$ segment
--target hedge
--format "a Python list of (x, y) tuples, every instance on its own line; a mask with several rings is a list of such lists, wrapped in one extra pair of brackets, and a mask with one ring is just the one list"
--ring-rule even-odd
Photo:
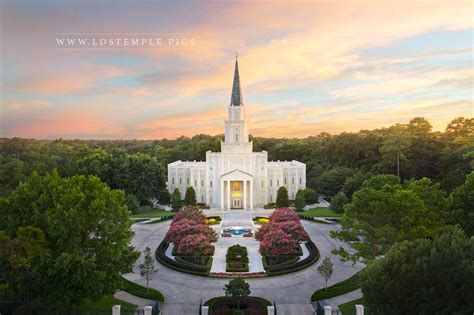
[(300, 258), (300, 256), (294, 255), (284, 255), (291, 257), (291, 258), (284, 262), (277, 264), (270, 264), (268, 261), (268, 256), (262, 256), (262, 260), (264, 269), (266, 270), (271, 267), (276, 267), (285, 265), (290, 264), (296, 263)]
[[(249, 300), (255, 300), (259, 301), (264, 307), (271, 306), (274, 305), (269, 301), (265, 299), (260, 297), (248, 296), (249, 297), (241, 298), (240, 301)], [(225, 298), (226, 299), (233, 299), (232, 297), (222, 296), (220, 297), (215, 297), (210, 299), (203, 304), (205, 306), (209, 306), (209, 310), (213, 310), (214, 305), (220, 300)]]
[(314, 292), (311, 298), (311, 301), (318, 301), (330, 298), (341, 295), (346, 293), (351, 292), (359, 288), (360, 288), (359, 272), (349, 278), (345, 280), (335, 284), (327, 288), (327, 292), (324, 288)]
[(309, 251), (309, 255), (305, 258), (294, 263), (288, 264), (283, 264), (272, 266), (268, 266), (267, 271), (267, 276), (273, 276), (282, 275), (302, 270), (308, 267), (313, 264), (319, 259), (320, 255), (319, 251), (314, 243), (310, 240), (305, 244)]
[[(182, 254), (177, 251), (177, 248), (178, 247), (174, 246), (171, 254), (174, 256), (188, 256)], [(211, 245), (211, 249), (209, 253), (207, 254), (209, 255), (202, 255), (205, 256), (213, 256), (215, 251), (215, 247)]]
[(184, 257), (193, 257), (191, 256), (175, 256), (175, 260), (181, 263), (193, 266), (200, 267), (204, 267), (209, 270), (210, 270), (212, 264), (213, 258), (208, 256), (202, 256), (206, 258), (207, 258), (206, 263), (207, 264), (202, 264), (194, 263), (189, 261)]
[(161, 292), (158, 291), (152, 288), (149, 288), (147, 293), (147, 288), (123, 278), (122, 283), (120, 287), (120, 290), (124, 291), (136, 296), (147, 299), (159, 301), (163, 302), (164, 301), (164, 297)]
[(166, 267), (177, 271), (194, 275), (207, 277), (209, 274), (209, 268), (201, 265), (192, 265), (189, 263), (180, 262), (173, 259), (167, 256), (166, 256), (165, 252), (169, 245), (164, 239), (157, 248), (155, 254), (157, 261)]
[[(227, 249), (226, 260), (226, 272), (248, 272), (249, 268), (248, 264), (249, 262), (247, 248), (243, 246), (238, 245), (234, 245)], [(230, 265), (234, 263), (239, 265), (239, 267), (232, 266)]]

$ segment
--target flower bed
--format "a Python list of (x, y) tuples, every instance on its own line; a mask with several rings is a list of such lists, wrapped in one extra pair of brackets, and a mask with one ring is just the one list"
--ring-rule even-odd
[(286, 274), (302, 270), (316, 263), (320, 256), (319, 251), (314, 243), (310, 240), (306, 242), (305, 246), (308, 248), (309, 254), (306, 258), (292, 263), (288, 263), (270, 266), (267, 266), (266, 271), (268, 276), (274, 276)]
[(236, 245), (229, 247), (226, 256), (226, 272), (248, 272), (249, 270), (248, 262), (249, 262), (247, 251), (247, 248), (239, 245)]
[(171, 258), (166, 255), (166, 250), (169, 246), (169, 243), (165, 241), (162, 241), (156, 250), (155, 255), (156, 258), (159, 263), (171, 269), (185, 273), (201, 276), (208, 276), (211, 266), (212, 262), (212, 258), (210, 257), (207, 265), (206, 266), (194, 264), (181, 260), (176, 260)]
[(210, 216), (206, 218), (206, 224), (211, 225), (220, 224), (222, 220), (221, 217), (217, 216)]
[(246, 278), (256, 278), (265, 277), (266, 273), (262, 271), (263, 272), (248, 272), (244, 273), (240, 272), (211, 272), (209, 275), (213, 277), (220, 278), (239, 278), (237, 277)]

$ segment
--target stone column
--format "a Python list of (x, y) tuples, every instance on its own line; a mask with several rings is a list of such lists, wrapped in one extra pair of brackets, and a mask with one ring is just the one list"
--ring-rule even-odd
[(253, 185), (253, 180), (254, 179), (250, 180), (250, 207), (252, 210), (254, 206)]
[(201, 314), (204, 315), (208, 315), (209, 313), (209, 306), (201, 306)]
[(228, 180), (227, 183), (227, 205), (229, 211), (231, 208), (231, 189), (230, 180)]
[(113, 305), (112, 308), (112, 315), (120, 315), (120, 311), (121, 305)]
[(324, 306), (324, 315), (332, 315), (332, 307), (330, 306)]
[(355, 305), (356, 311), (356, 315), (364, 315), (364, 306), (362, 305), (357, 304)]
[(267, 306), (267, 315), (275, 315), (275, 307), (273, 306)]
[(220, 202), (221, 208), (222, 210), (226, 209), (224, 207), (224, 180), (222, 179), (220, 179)]
[(144, 315), (152, 315), (152, 306), (145, 306), (144, 309)]
[(247, 208), (247, 182), (245, 179), (243, 182), (244, 189), (243, 187), (243, 207), (245, 211)]

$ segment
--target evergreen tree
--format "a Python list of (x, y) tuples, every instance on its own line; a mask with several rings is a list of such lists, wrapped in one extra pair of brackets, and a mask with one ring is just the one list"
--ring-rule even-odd
[(171, 200), (171, 206), (174, 211), (178, 211), (182, 204), (181, 198), (181, 194), (178, 188), (175, 188), (172, 195)]
[(287, 189), (283, 186), (279, 188), (277, 194), (276, 205), (278, 208), (282, 208), (289, 207), (289, 200), (288, 193)]
[(305, 205), (305, 194), (304, 190), (300, 190), (302, 189), (298, 190), (296, 195), (295, 204), (296, 211), (301, 211), (304, 209)]
[(350, 202), (348, 198), (344, 192), (338, 192), (331, 200), (330, 205), (330, 209), (336, 213), (343, 213), (344, 211), (344, 205)]
[(192, 186), (188, 186), (186, 190), (184, 202), (184, 205), (196, 205), (196, 194), (194, 189)]

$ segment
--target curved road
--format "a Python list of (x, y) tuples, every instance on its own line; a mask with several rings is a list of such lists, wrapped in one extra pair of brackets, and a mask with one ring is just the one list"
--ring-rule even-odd
[[(196, 314), (200, 303), (214, 297), (223, 295), (223, 286), (228, 283), (228, 279), (220, 279), (208, 278), (190, 275), (171, 270), (157, 263), (158, 272), (150, 283), (150, 287), (157, 289), (164, 294), (166, 303), (163, 313), (176, 314)], [(309, 304), (312, 293), (316, 290), (324, 287), (325, 283), (323, 278), (317, 273), (317, 268), (322, 260), (321, 258), (316, 264), (302, 271), (287, 275), (281, 276), (257, 279), (248, 279), (253, 296), (260, 296), (277, 304)], [(348, 278), (363, 268), (363, 264), (357, 264), (353, 267), (351, 262), (341, 262), (337, 256), (331, 254), (331, 249), (340, 247), (349, 248), (348, 244), (332, 239), (328, 232), (339, 229), (339, 225), (319, 224), (302, 220), (304, 227), (320, 251), (322, 258), (329, 255), (334, 265), (333, 276), (328, 285), (336, 283)], [(132, 243), (138, 251), (143, 252), (147, 246), (154, 252), (159, 244), (163, 239), (171, 221), (154, 224), (136, 224), (131, 227), (135, 234)], [(140, 276), (138, 267), (143, 261), (143, 254), (135, 264), (133, 273), (127, 274), (125, 278), (145, 286), (147, 282)]]

